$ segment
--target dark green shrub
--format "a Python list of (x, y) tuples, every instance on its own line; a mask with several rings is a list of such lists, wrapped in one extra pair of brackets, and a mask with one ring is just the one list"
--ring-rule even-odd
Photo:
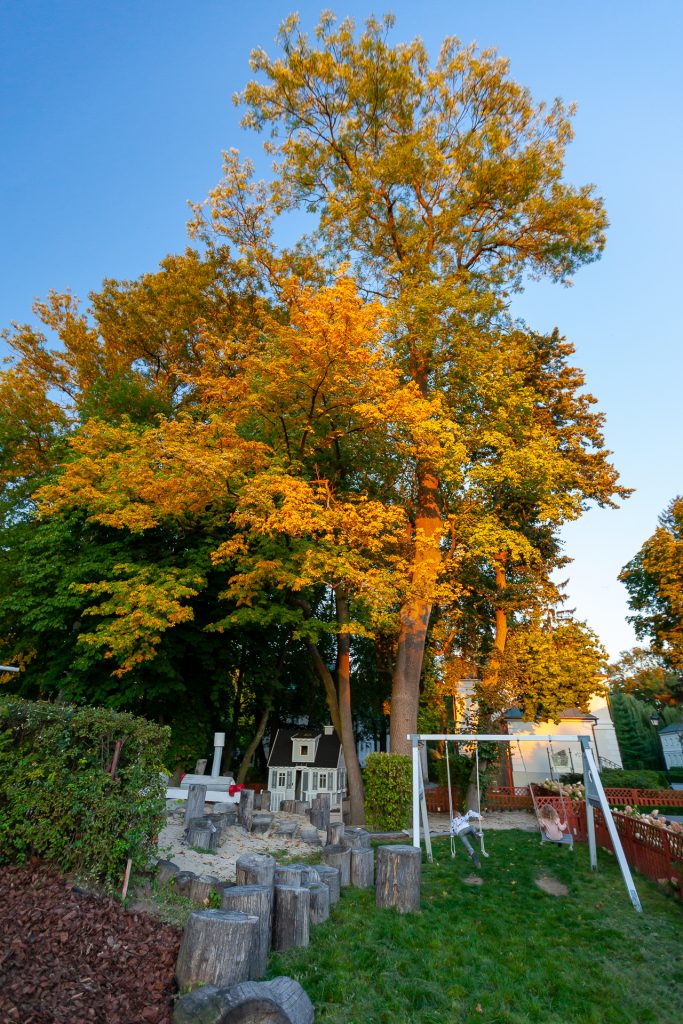
[[(1, 697), (0, 702), (0, 860), (19, 862), (34, 854), (56, 864), (61, 870), (101, 879), (111, 890), (120, 888), (127, 858), (131, 857), (134, 868), (144, 868), (153, 850), (153, 843), (165, 820), (164, 782), (160, 774), (169, 730), (131, 715), (102, 708), (86, 708), (46, 702), (35, 703), (12, 697)], [(118, 740), (123, 742), (115, 780), (108, 771)]]
[(683, 767), (673, 767), (668, 769), (666, 773), (670, 783), (683, 783)]
[(603, 769), (600, 775), (603, 786), (607, 788), (660, 789), (666, 789), (670, 787), (665, 774), (657, 771), (643, 770), (611, 769)]
[(409, 756), (396, 754), (372, 753), (367, 758), (364, 774), (366, 825), (369, 830), (381, 832), (395, 831), (406, 828), (410, 824), (412, 804), (412, 762)]

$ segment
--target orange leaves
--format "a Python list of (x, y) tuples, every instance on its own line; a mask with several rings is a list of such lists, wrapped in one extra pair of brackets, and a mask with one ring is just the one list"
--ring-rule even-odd
[(115, 659), (118, 666), (112, 674), (120, 677), (131, 671), (138, 665), (153, 658), (164, 632), (175, 625), (192, 620), (193, 612), (187, 602), (197, 594), (205, 581), (191, 572), (150, 566), (120, 564), (114, 567), (114, 578), (103, 582), (75, 585), (73, 589), (86, 597), (100, 600), (84, 610), (84, 615), (102, 618), (93, 632), (79, 634), (78, 643), (102, 653), (105, 659)]
[(90, 420), (70, 442), (73, 459), (65, 465), (64, 472), (58, 483), (41, 488), (36, 495), (43, 514), (54, 514), (64, 509), (76, 507), (84, 508), (92, 520), (106, 525), (138, 532), (155, 526), (166, 518), (202, 512), (210, 506), (224, 507), (251, 467), (258, 465), (264, 446), (241, 439), (232, 424), (215, 416), (205, 422), (198, 422), (186, 414), (174, 420), (161, 420), (156, 428), (142, 430), (129, 423), (116, 426)]

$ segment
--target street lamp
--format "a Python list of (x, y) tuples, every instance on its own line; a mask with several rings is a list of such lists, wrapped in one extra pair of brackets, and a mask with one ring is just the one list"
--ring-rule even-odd
[(650, 716), (649, 720), (651, 724), (654, 728), (658, 727), (660, 720), (658, 714), (654, 711)]

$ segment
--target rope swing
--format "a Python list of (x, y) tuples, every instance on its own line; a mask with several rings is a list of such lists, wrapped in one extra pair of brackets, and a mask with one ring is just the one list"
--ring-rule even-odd
[[(478, 743), (475, 743), (475, 764), (477, 787), (477, 810), (468, 809), (464, 815), (454, 816), (452, 800), (450, 766), (448, 748), (448, 738), (445, 739), (446, 753), (449, 811), (451, 824), (450, 833), (451, 857), (455, 857), (455, 838), (459, 838), (476, 867), (481, 869), (481, 863), (467, 837), (469, 835), (478, 836), (482, 855), (488, 858), (489, 854), (485, 851), (484, 835), (481, 823), (481, 806)], [(478, 818), (479, 825), (478, 832), (473, 826), (471, 821)]]

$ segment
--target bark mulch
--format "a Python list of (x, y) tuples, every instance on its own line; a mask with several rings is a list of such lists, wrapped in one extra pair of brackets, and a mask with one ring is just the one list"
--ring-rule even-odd
[(21, 867), (3, 867), (0, 873), (0, 1022), (9, 1024), (170, 1024), (174, 969), (182, 933), (150, 915), (127, 912), (111, 897), (88, 894), (75, 889), (54, 870), (37, 862)]

